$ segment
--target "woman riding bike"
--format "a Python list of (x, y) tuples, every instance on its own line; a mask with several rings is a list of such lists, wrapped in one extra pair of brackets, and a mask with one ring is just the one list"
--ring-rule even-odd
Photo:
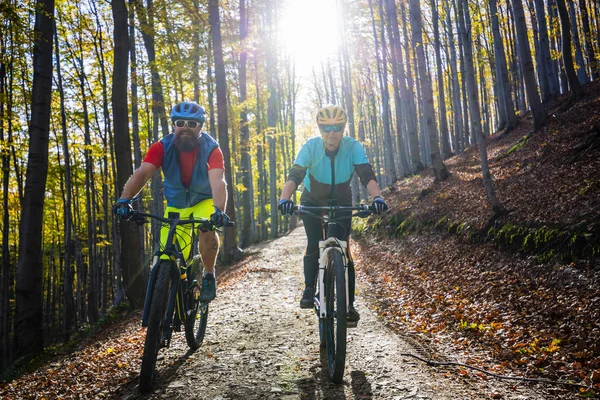
[[(322, 136), (309, 139), (300, 150), (283, 188), (278, 207), (282, 214), (293, 214), (294, 202), (290, 199), (300, 183), (304, 180), (304, 187), (300, 200), (302, 206), (326, 206), (333, 202), (340, 206), (352, 206), (351, 178), (355, 171), (373, 199), (373, 207), (377, 214), (383, 213), (388, 207), (381, 195), (380, 189), (371, 165), (368, 160), (363, 146), (356, 140), (344, 135), (347, 119), (345, 111), (337, 105), (328, 105), (317, 112), (316, 121)], [(323, 240), (322, 221), (318, 219), (302, 216), (308, 242), (304, 262), (305, 287), (300, 304), (300, 308), (312, 308), (314, 303), (316, 277), (318, 272), (319, 240)], [(354, 306), (355, 277), (354, 264), (350, 261), (348, 267), (349, 307), (348, 320), (357, 322), (360, 317)], [(336, 237), (347, 242), (351, 227), (351, 211), (338, 221)]]

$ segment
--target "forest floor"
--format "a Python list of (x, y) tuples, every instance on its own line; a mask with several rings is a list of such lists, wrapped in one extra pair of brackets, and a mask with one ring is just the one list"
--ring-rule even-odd
[(114, 325), (108, 327), (80, 345), (76, 352), (57, 358), (38, 370), (0, 387), (0, 398), (91, 399), (182, 399), (240, 400), (393, 399), (477, 399), (488, 398), (522, 400), (539, 400), (555, 397), (545, 387), (485, 379), (453, 369), (433, 368), (404, 354), (427, 354), (427, 348), (394, 333), (377, 313), (375, 293), (369, 293), (367, 286), (359, 282), (358, 289), (361, 294), (355, 303), (362, 317), (358, 327), (349, 330), (347, 359), (343, 384), (337, 385), (329, 382), (319, 349), (318, 321), (313, 311), (298, 309), (303, 286), (302, 259), (306, 241), (303, 228), (299, 227), (284, 237), (249, 248), (245, 260), (219, 275), (218, 297), (211, 303), (205, 343), (194, 353), (189, 352), (183, 333), (175, 334), (170, 348), (161, 350), (157, 364), (158, 377), (151, 395), (139, 396), (137, 388), (145, 331), (140, 325), (141, 316), (137, 313)]
[[(350, 330), (346, 373), (342, 386), (328, 383), (319, 354), (317, 323), (314, 313), (297, 308), (302, 288), (301, 258), (305, 242), (302, 227), (276, 240), (250, 247), (244, 260), (220, 272), (218, 297), (212, 304), (205, 344), (193, 354), (187, 353), (183, 334), (175, 334), (171, 349), (161, 350), (155, 391), (147, 398), (252, 399), (561, 399), (598, 397), (600, 382), (600, 81), (586, 87), (588, 95), (566, 112), (556, 111), (567, 99), (561, 97), (547, 107), (550, 119), (544, 129), (531, 134), (531, 120), (524, 115), (517, 130), (488, 138), (488, 153), (496, 194), (510, 211), (493, 220), (482, 182), (477, 147), (445, 161), (451, 178), (436, 183), (431, 170), (398, 182), (385, 197), (392, 208), (383, 218), (355, 221), (355, 241), (352, 250), (358, 270), (357, 307), (362, 316), (358, 328)], [(139, 313), (132, 313), (79, 344), (75, 351), (59, 355), (37, 370), (0, 387), (0, 399), (37, 398), (139, 398), (136, 389), (145, 333)], [(407, 353), (432, 361), (467, 364), (500, 375), (550, 381), (546, 383), (499, 379), (464, 366), (430, 366)]]
[[(473, 146), (460, 156), (445, 160), (451, 177), (443, 182), (436, 182), (430, 170), (396, 184), (387, 196), (391, 211), (375, 224), (376, 228), (362, 235), (354, 251), (360, 277), (376, 295), (376, 308), (387, 324), (400, 334), (413, 336), (437, 349), (433, 360), (463, 362), (497, 373), (576, 383), (595, 387), (595, 391), (578, 388), (581, 396), (597, 396), (600, 391), (600, 85), (598, 81), (586, 87), (587, 96), (567, 111), (558, 111), (567, 100), (564, 96), (548, 106), (550, 120), (542, 130), (531, 133), (531, 119), (522, 117), (518, 128), (507, 134), (488, 138), (488, 156), (496, 194), (510, 212), (494, 220), (484, 190), (477, 146)], [(464, 368), (465, 375), (474, 372)]]

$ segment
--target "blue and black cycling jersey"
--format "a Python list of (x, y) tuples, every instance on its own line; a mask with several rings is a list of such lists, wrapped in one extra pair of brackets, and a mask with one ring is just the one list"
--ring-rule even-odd
[(367, 185), (370, 180), (376, 180), (373, 170), (368, 161), (365, 150), (361, 143), (350, 137), (344, 135), (337, 150), (333, 154), (325, 150), (323, 138), (319, 137), (310, 138), (300, 150), (288, 177), (298, 185), (304, 180), (305, 187), (301, 197), (301, 204), (327, 205), (329, 199), (336, 200), (339, 205), (352, 205), (352, 196), (350, 184), (353, 173), (357, 173), (363, 185)]

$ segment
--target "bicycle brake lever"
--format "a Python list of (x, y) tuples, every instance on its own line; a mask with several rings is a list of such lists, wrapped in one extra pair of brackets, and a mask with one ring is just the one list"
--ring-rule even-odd
[(365, 218), (373, 214), (373, 212), (369, 210), (363, 210), (354, 214), (353, 216), (363, 218)]
[(135, 222), (139, 227), (148, 221), (142, 216), (138, 214), (134, 214), (129, 220)]

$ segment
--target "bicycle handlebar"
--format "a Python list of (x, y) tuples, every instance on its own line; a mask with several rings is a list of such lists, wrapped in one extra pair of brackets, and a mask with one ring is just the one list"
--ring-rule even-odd
[[(134, 210), (129, 220), (135, 222), (139, 225), (141, 225), (147, 222), (145, 217), (154, 219), (159, 221), (170, 225), (175, 224), (175, 225), (196, 224), (200, 225), (200, 229), (209, 231), (213, 230), (221, 232), (215, 225), (211, 223), (210, 219), (200, 218), (202, 219), (189, 219), (167, 218), (159, 216), (153, 214), (145, 213), (138, 211)], [(231, 221), (224, 226), (227, 227), (235, 226), (235, 222)]]
[(326, 212), (345, 211), (359, 211), (351, 215), (354, 217), (359, 217), (364, 218), (369, 216), (375, 213), (375, 209), (372, 205), (360, 204), (361, 205), (349, 206), (305, 206), (301, 205), (292, 207), (294, 211), (300, 214), (303, 213), (309, 213), (315, 215), (317, 215), (313, 213), (316, 211)]

